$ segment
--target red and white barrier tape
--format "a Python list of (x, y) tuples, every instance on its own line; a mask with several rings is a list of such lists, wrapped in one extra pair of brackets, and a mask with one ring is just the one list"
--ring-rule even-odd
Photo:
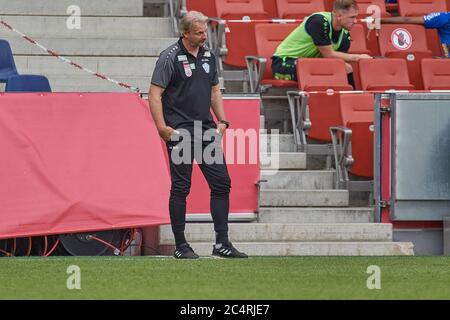
[(397, 93), (450, 93), (450, 90), (394, 90), (396, 89), (388, 90), (353, 90), (355, 91), (349, 90), (337, 90), (330, 89), (322, 91), (289, 91), (300, 95), (323, 94), (331, 95), (338, 94), (374, 94), (378, 93), (382, 94)]
[[(228, 23), (280, 23), (278, 24), (287, 23), (300, 23), (304, 21), (304, 19), (248, 19), (244, 18), (242, 19), (238, 19), (222, 20)], [(365, 19), (357, 19), (358, 22), (362, 22), (366, 23), (368, 22), (372, 22), (372, 20), (367, 18), (363, 18)]]
[(93, 75), (104, 80), (108, 81), (117, 85), (128, 89), (136, 92), (140, 92), (140, 89), (116, 80), (110, 78), (106, 76), (93, 71), (73, 62), (67, 58), (63, 57), (54, 51), (47, 48), (31, 38), (27, 36), (4, 21), (4, 20), (0, 19), (0, 24), (12, 31), (20, 35), (24, 39), (38, 47), (42, 50), (51, 55), (77, 68)]

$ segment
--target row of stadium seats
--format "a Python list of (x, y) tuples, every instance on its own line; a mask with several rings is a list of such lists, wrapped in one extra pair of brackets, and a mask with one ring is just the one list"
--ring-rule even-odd
[[(338, 170), (336, 178), (340, 179), (349, 174), (364, 178), (373, 178), (373, 133), (374, 111), (374, 94), (367, 92), (312, 92), (307, 95), (299, 92), (289, 91), (288, 95), (290, 103), (291, 114), (293, 118), (294, 135), (299, 137), (299, 144), (304, 151), (310, 154), (327, 154), (330, 144), (336, 147), (335, 162)], [(370, 183), (362, 184), (365, 191), (370, 190)]]
[[(310, 124), (302, 134), (306, 135), (310, 140), (336, 144), (339, 137), (342, 149), (350, 142), (352, 146), (336, 154), (335, 164), (346, 164), (351, 174), (358, 177), (373, 178), (373, 135), (374, 95), (367, 92), (338, 92), (334, 93), (318, 92), (308, 94), (308, 101), (307, 105), (309, 117), (306, 121)], [(367, 90), (382, 91), (392, 88), (397, 89), (413, 89), (413, 85), (409, 84), (405, 61), (397, 59), (378, 59), (376, 60), (363, 60), (361, 68), (367, 75), (374, 75), (369, 77), (367, 83), (363, 82)], [(312, 59), (302, 59), (299, 63), (300, 73), (304, 75), (300, 79), (300, 86), (306, 89), (323, 90), (328, 87), (338, 90), (346, 88), (345, 70), (341, 60), (327, 59), (326, 63), (328, 75), (323, 72), (323, 64), (318, 64)], [(443, 59), (423, 59), (422, 64), (424, 80), (429, 90), (450, 90), (450, 61)], [(305, 119), (295, 119), (295, 123), (300, 123)], [(329, 82), (329, 86), (323, 86), (323, 82)], [(349, 140), (346, 144), (343, 139)], [(341, 171), (346, 170), (342, 166)]]
[[(298, 89), (308, 91), (308, 95), (298, 92), (288, 91), (294, 134), (323, 143), (337, 143), (338, 137), (343, 136), (351, 143), (351, 148), (340, 152), (341, 159), (336, 159), (335, 163), (339, 164), (352, 162), (349, 172), (357, 177), (373, 178), (373, 136), (374, 94), (369, 91), (380, 92), (392, 89), (399, 90), (415, 90), (414, 86), (410, 83), (405, 60), (396, 58), (374, 59), (368, 59), (360, 60), (359, 67), (363, 92), (347, 91), (353, 89), (348, 85), (344, 62), (339, 59), (321, 59), (322, 63), (317, 63), (317, 59), (300, 59), (297, 65), (298, 79)], [(421, 64), (423, 82), (427, 90), (450, 90), (450, 59), (422, 59)], [(302, 104), (292, 99), (292, 95), (301, 95), (304, 99), (308, 99), (307, 103)], [(302, 139), (302, 143), (307, 144), (306, 139)], [(305, 120), (305, 114), (310, 118)], [(300, 109), (307, 107), (307, 111)], [(304, 122), (309, 124), (303, 127)], [(347, 145), (341, 141), (342, 146)], [(344, 157), (350, 160), (344, 161)], [(293, 110), (301, 110), (297, 112)]]
[[(206, 2), (188, 1), (188, 9), (206, 12), (211, 17), (216, 17), (227, 20), (236, 19), (241, 19), (245, 16), (249, 18), (262, 21), (276, 17), (301, 19), (314, 12), (326, 10), (325, 5), (320, 1), (305, 0), (300, 2), (289, 0), (277, 0), (278, 10), (287, 14), (274, 16), (266, 11), (264, 0), (216, 0)], [(223, 58), (226, 65), (239, 68), (246, 68), (245, 56), (253, 56), (258, 55), (255, 26), (260, 24), (256, 22), (231, 22), (226, 22), (225, 44), (226, 50), (221, 50), (226, 53)], [(392, 28), (384, 24), (382, 29), (390, 29), (380, 32), (384, 34), (389, 34), (389, 41), (378, 39), (376, 32), (370, 32), (364, 22), (354, 27), (351, 33), (352, 43), (351, 53), (366, 53), (376, 56), (384, 56), (386, 52), (384, 44), (390, 42)], [(398, 3), (403, 15), (420, 15), (436, 11), (447, 11), (447, 4), (441, 0), (405, 0)], [(412, 35), (414, 42), (425, 43), (426, 50), (430, 50), (433, 56), (443, 56), (438, 35), (436, 29), (425, 30), (423, 26), (415, 26)], [(369, 5), (378, 5), (381, 9), (381, 15), (389, 15), (385, 9), (385, 4), (383, 0), (359, 0), (360, 12), (365, 13)], [(274, 22), (273, 29), (281, 31), (276, 41), (281, 41), (290, 33), (282, 31), (288, 29), (293, 30), (299, 23), (287, 24), (285, 29)], [(278, 31), (273, 31), (272, 36)], [(418, 35), (414, 34), (417, 29)], [(212, 42), (217, 43), (217, 39)]]
[[(215, 0), (211, 1), (197, 0), (187, 0), (187, 9), (200, 11), (210, 17), (220, 17), (224, 19), (230, 19), (241, 18), (245, 15), (250, 16), (255, 20), (259, 16), (264, 19), (267, 18), (280, 18), (285, 19), (302, 18), (314, 12), (327, 11), (332, 11), (333, 0), (304, 0), (300, 1), (296, 0)], [(396, 4), (389, 4), (384, 0), (357, 0), (361, 16), (365, 15), (369, 6), (374, 5), (379, 7), (381, 16), (390, 16), (389, 11), (398, 10), (398, 13), (403, 16), (414, 16), (434, 12), (439, 12), (446, 11), (450, 6), (450, 0), (398, 0)]]
[(45, 76), (39, 75), (20, 75), (18, 74), (11, 48), (7, 41), (0, 39), (0, 83), (6, 83), (5, 92), (51, 92), (51, 88), (48, 80)]
[[(428, 45), (425, 29), (419, 25), (400, 25), (390, 24), (381, 29), (378, 39), (378, 42), (382, 57), (403, 59), (407, 67), (410, 80), (416, 90), (429, 89), (424, 85), (423, 80), (421, 63), (422, 59), (427, 59), (435, 57), (435, 55)], [(260, 62), (265, 59), (266, 63), (260, 79), (262, 85), (271, 85), (277, 87), (296, 87), (296, 84), (292, 81), (273, 80), (271, 69), (271, 57), (276, 48), (279, 44), (295, 27), (295, 25), (287, 24), (257, 24), (255, 28), (256, 55), (259, 59), (252, 57), (247, 58), (250, 70), (252, 65)], [(361, 25), (356, 25), (352, 31), (353, 42), (350, 51), (352, 53), (371, 53), (365, 40), (365, 32)], [(404, 50), (400, 50), (396, 49), (392, 41), (392, 35), (394, 31), (399, 29), (404, 30), (399, 33), (408, 32), (413, 40), (409, 47)], [(361, 83), (359, 67), (359, 63), (353, 63), (355, 81), (356, 89), (365, 89)], [(252, 87), (257, 90), (259, 83), (255, 83)], [(258, 80), (259, 75), (253, 77)]]

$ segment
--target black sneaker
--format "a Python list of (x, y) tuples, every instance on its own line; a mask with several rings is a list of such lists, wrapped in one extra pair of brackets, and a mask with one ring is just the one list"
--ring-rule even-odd
[(212, 255), (215, 256), (227, 258), (248, 258), (248, 255), (244, 253), (239, 251), (233, 246), (231, 242), (228, 242), (228, 244), (222, 244), (222, 243), (214, 245)]
[(174, 257), (177, 259), (198, 259), (199, 257), (187, 243), (184, 243), (177, 247), (174, 253)]

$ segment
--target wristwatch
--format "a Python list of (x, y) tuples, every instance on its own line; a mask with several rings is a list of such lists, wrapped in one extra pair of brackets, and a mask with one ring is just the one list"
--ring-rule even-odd
[(230, 123), (228, 121), (224, 120), (220, 120), (219, 123), (224, 124), (225, 124), (227, 129), (229, 128)]

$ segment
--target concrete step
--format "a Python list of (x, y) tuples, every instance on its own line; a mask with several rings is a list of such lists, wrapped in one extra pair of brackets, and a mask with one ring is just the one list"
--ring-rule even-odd
[[(231, 241), (238, 242), (262, 242), (291, 241), (392, 241), (392, 225), (381, 223), (360, 223), (338, 224), (285, 224), (275, 223), (271, 224), (263, 223), (229, 223), (229, 237)], [(215, 237), (212, 223), (187, 223), (185, 231), (186, 240), (190, 243), (201, 242), (214, 241)], [(170, 225), (160, 226), (160, 244), (174, 244), (174, 237)]]
[(295, 171), (289, 170), (279, 171), (261, 170), (261, 180), (267, 180), (267, 182), (261, 182), (261, 190), (272, 189), (300, 189), (304, 190), (325, 189), (333, 189), (333, 183), (334, 171)]
[[(71, 29), (67, 26), (68, 16), (21, 16), (7, 16), (3, 19), (11, 26), (32, 38), (38, 37), (53, 38), (88, 38), (115, 39), (119, 38), (124, 39), (128, 38), (133, 39), (146, 39), (166, 37), (171, 38), (173, 34), (170, 18), (141, 17), (88, 17), (82, 16), (80, 22), (80, 29)], [(11, 37), (12, 32), (8, 29), (0, 27), (0, 38)]]
[[(132, 77), (141, 76), (148, 77), (153, 72), (157, 59), (156, 57), (85, 57), (75, 56), (70, 58), (71, 61), (91, 70), (109, 76), (134, 76)], [(77, 75), (84, 75), (84, 72), (52, 56), (16, 56), (15, 59), (16, 66), (20, 74), (33, 74), (58, 75), (70, 76)]]
[(69, 16), (68, 9), (71, 5), (77, 5), (81, 10), (81, 16), (143, 16), (143, 0), (129, 0), (125, 1), (121, 0), (79, 0), (75, 1), (71, 0), (15, 0), (0, 0), (1, 15), (5, 15), (9, 14), (14, 15), (56, 15)]
[[(290, 153), (295, 152), (294, 139), (292, 134), (268, 134), (266, 139), (267, 141), (267, 150), (273, 152), (283, 152)], [(261, 143), (263, 143), (262, 140)], [(272, 149), (275, 148), (275, 150)]]
[[(414, 255), (414, 245), (410, 242), (233, 242), (233, 245), (239, 250), (246, 253), (251, 257), (254, 256), (406, 256), (410, 256)], [(213, 242), (198, 242), (196, 243), (191, 243), (192, 248), (201, 256), (211, 256), (213, 246)], [(174, 251), (174, 245), (160, 245), (159, 250), (160, 254), (172, 256)]]
[[(119, 39), (114, 39), (90, 38), (86, 39), (62, 38), (48, 38), (36, 37), (35, 40), (45, 47), (52, 50), (61, 55), (74, 56), (121, 56), (154, 57), (158, 57), (161, 52), (178, 40), (176, 38), (131, 39), (129, 38)], [(3, 39), (9, 41), (14, 55), (47, 55), (42, 50), (20, 37), (13, 34)]]
[(261, 169), (274, 170), (286, 169), (297, 170), (302, 169), (306, 169), (306, 153), (292, 152), (293, 153), (287, 152), (281, 152), (279, 153), (275, 153), (261, 154), (260, 159), (261, 157)]
[(347, 190), (287, 190), (268, 189), (260, 191), (260, 201), (259, 203), (261, 207), (344, 207), (349, 205), (349, 194)]
[(260, 207), (258, 217), (258, 222), (263, 223), (367, 223), (374, 222), (374, 213), (372, 208), (284, 208)]

